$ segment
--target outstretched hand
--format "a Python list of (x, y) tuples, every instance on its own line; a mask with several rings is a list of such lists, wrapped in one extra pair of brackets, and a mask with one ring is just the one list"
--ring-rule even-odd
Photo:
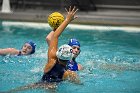
[(71, 21), (77, 18), (75, 15), (78, 10), (74, 5), (73, 9), (70, 5), (69, 9), (65, 8), (65, 9), (67, 13), (66, 19), (67, 21)]

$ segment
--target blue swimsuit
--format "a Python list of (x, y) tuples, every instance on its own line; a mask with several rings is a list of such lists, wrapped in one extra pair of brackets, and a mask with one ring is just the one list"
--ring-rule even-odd
[(78, 66), (77, 62), (72, 60), (73, 61), (68, 61), (67, 68), (72, 71), (78, 71)]
[(62, 81), (63, 75), (66, 69), (66, 67), (61, 64), (60, 65), (57, 61), (55, 65), (48, 73), (44, 73), (44, 75), (42, 77), (41, 81), (44, 82), (58, 82)]

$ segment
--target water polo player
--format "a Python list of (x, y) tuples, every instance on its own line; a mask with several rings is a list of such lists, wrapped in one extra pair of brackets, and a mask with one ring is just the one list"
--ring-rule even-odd
[(26, 55), (34, 54), (35, 52), (36, 44), (31, 40), (26, 42), (25, 43), (22, 47), (21, 50), (16, 49), (14, 48), (10, 48), (0, 49), (0, 55), (19, 55), (17, 56)]

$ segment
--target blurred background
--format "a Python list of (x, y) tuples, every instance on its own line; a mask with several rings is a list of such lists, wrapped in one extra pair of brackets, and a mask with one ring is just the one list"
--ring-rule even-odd
[[(65, 13), (65, 9), (63, 8), (70, 6), (76, 6), (78, 7), (80, 12), (78, 13), (79, 17), (77, 21), (75, 21), (75, 23), (92, 24), (103, 24), (122, 25), (130, 25), (139, 26), (140, 24), (140, 0), (98, 0), (0, 0), (0, 8), (2, 12), (3, 10), (3, 1), (9, 1), (10, 5), (10, 14), (3, 12), (0, 13), (0, 19), (3, 20), (14, 20), (29, 21), (33, 21), (46, 22), (47, 20), (46, 21), (48, 14), (49, 14), (54, 11), (60, 11)], [(6, 7), (8, 7), (7, 4)]]
[[(59, 9), (64, 9), (64, 7), (72, 5), (72, 6), (74, 5), (78, 7), (81, 11), (95, 11), (99, 9), (119, 9), (123, 10), (121, 9), (128, 10), (140, 10), (140, 0), (10, 0), (11, 8), (13, 11), (22, 10), (26, 10), (30, 9), (37, 10), (44, 10), (48, 9), (53, 10), (51, 9), (56, 9), (61, 10)], [(4, 0), (0, 0), (0, 5), (2, 5), (2, 1)]]

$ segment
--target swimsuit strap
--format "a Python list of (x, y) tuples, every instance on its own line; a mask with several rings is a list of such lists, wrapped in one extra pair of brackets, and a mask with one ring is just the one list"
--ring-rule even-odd
[(20, 53), (16, 56), (21, 56), (21, 51), (18, 52)]

